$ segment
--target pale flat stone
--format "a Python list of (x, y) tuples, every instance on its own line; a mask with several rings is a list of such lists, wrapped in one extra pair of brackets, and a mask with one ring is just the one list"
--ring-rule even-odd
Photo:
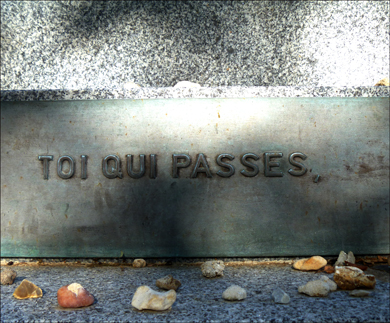
[(167, 290), (171, 290), (172, 289), (176, 291), (181, 285), (181, 283), (179, 280), (175, 279), (170, 275), (169, 275), (167, 276), (166, 276), (157, 280), (156, 282), (156, 286), (163, 289)]
[(241, 300), (245, 299), (247, 295), (245, 289), (237, 285), (232, 285), (229, 287), (223, 292), (222, 297), (222, 298), (226, 300), (233, 301)]
[(208, 278), (211, 278), (219, 276), (223, 276), (223, 273), (225, 266), (223, 261), (207, 261), (201, 265), (202, 275)]
[(299, 293), (303, 293), (310, 296), (320, 297), (324, 297), (328, 295), (330, 291), (330, 287), (328, 283), (321, 280), (313, 280), (315, 281), (310, 281), (305, 285), (299, 287), (298, 290)]
[(21, 282), (21, 283), (15, 290), (13, 294), (14, 297), (18, 299), (38, 298), (42, 297), (43, 294), (41, 288), (40, 288), (31, 282), (25, 279)]
[(177, 83), (174, 87), (175, 88), (199, 88), (201, 87), (200, 84), (195, 83), (188, 81), (181, 81)]
[(334, 280), (338, 286), (340, 288), (344, 290), (352, 290), (358, 288), (367, 288), (374, 289), (376, 282), (375, 276), (371, 275), (366, 275), (363, 271), (358, 268), (350, 266), (337, 266), (334, 276)]
[(364, 290), (352, 290), (350, 293), (349, 291), (349, 295), (355, 297), (366, 297), (370, 296), (371, 292)]
[(277, 288), (273, 291), (272, 296), (275, 303), (286, 304), (290, 302), (290, 298), (288, 294), (284, 292), (281, 288)]
[(337, 284), (327, 276), (323, 275), (320, 278), (321, 281), (323, 281), (329, 285), (330, 292), (331, 291), (336, 291), (337, 289)]
[(133, 297), (131, 305), (139, 310), (149, 309), (150, 310), (161, 311), (169, 309), (173, 304), (176, 300), (176, 293), (173, 289), (167, 292), (158, 292), (153, 290), (148, 286), (141, 286), (137, 288), (137, 289)]
[(334, 266), (336, 267), (337, 266), (343, 266), (347, 260), (348, 256), (344, 251), (340, 251), (338, 258)]
[(314, 257), (301, 259), (297, 261), (293, 264), (293, 268), (303, 271), (317, 270), (325, 266), (327, 263), (326, 259), (320, 256), (312, 256)]
[(133, 262), (133, 267), (138, 268), (142, 268), (146, 266), (146, 261), (143, 259), (135, 259)]
[(123, 87), (124, 89), (128, 90), (133, 89), (137, 89), (141, 88), (141, 86), (133, 82), (128, 82), (124, 84)]
[(6, 268), (1, 271), (1, 285), (9, 285), (13, 284), (14, 281), (17, 275), (17, 274), (14, 270)]

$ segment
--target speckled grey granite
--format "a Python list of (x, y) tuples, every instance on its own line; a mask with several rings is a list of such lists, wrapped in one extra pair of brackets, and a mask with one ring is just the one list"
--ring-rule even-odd
[(10, 91), (1, 91), (1, 101), (38, 101), (67, 100), (114, 99), (142, 99), (165, 98), (238, 98), (269, 97), (389, 97), (390, 89), (387, 85), (374, 87), (342, 87), (338, 88), (334, 87), (230, 87), (208, 88), (145, 88), (131, 90), (119, 89), (74, 90), (32, 90)]
[(170, 87), (183, 80), (195, 82), (205, 87), (238, 86), (321, 86), (343, 87), (372, 86), (385, 77), (389, 77), (389, 1), (71, 1), (1, 1), (1, 90), (49, 90), (120, 89), (128, 82), (134, 82), (144, 87)]
[[(208, 279), (202, 276), (199, 266), (176, 265), (172, 266), (136, 268), (128, 267), (94, 267), (58, 266), (54, 267), (36, 266), (12, 266), (18, 273), (15, 284), (8, 286), (1, 286), (1, 321), (6, 322), (169, 322), (390, 322), (389, 295), (389, 283), (384, 280), (377, 280), (377, 284), (369, 298), (356, 298), (349, 296), (348, 291), (337, 291), (324, 298), (309, 297), (298, 293), (297, 287), (320, 277), (321, 273), (295, 271), (288, 265), (277, 264), (275, 265), (241, 266), (229, 266), (225, 268), (224, 277), (212, 279)], [(164, 312), (138, 311), (131, 306), (131, 301), (137, 287), (146, 284), (158, 291), (154, 281), (169, 274), (181, 281), (183, 285), (178, 289), (177, 300), (170, 310)], [(98, 301), (90, 307), (76, 310), (63, 311), (58, 308), (56, 293), (60, 287), (73, 282), (78, 282), (90, 291)], [(17, 300), (11, 294), (23, 279), (28, 279), (43, 289), (43, 297), (39, 299)], [(233, 283), (247, 289), (247, 298), (242, 301), (230, 302), (222, 299), (222, 292)], [(271, 294), (275, 287), (281, 287), (291, 298), (289, 305), (274, 304)]]

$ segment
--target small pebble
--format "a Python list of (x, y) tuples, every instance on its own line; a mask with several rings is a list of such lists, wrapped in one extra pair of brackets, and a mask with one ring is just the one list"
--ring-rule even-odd
[(202, 273), (204, 277), (211, 278), (219, 276), (223, 276), (223, 273), (225, 266), (223, 261), (207, 261), (201, 265), (201, 267)]
[(143, 259), (135, 259), (133, 262), (133, 267), (138, 268), (142, 268), (146, 266), (146, 261)]
[(137, 289), (133, 297), (131, 305), (139, 310), (149, 309), (148, 310), (162, 311), (169, 309), (173, 304), (176, 300), (176, 293), (174, 290), (170, 290), (167, 292), (158, 292), (153, 290), (148, 286), (141, 286), (137, 288)]
[(288, 294), (284, 292), (281, 288), (277, 288), (273, 291), (272, 295), (274, 302), (277, 303), (283, 304), (287, 304), (290, 302), (290, 298)]
[(156, 282), (156, 286), (163, 289), (167, 290), (171, 290), (172, 289), (176, 291), (181, 285), (181, 283), (179, 280), (175, 279), (170, 275), (169, 275), (167, 276), (166, 276), (157, 280)]
[(13, 294), (14, 297), (18, 299), (38, 298), (42, 297), (43, 294), (41, 289), (37, 286), (31, 282), (25, 279), (21, 282), (21, 283), (15, 290)]
[(76, 308), (88, 306), (94, 304), (95, 298), (87, 290), (77, 283), (73, 283), (62, 287), (57, 291), (57, 299), (58, 303), (61, 307), (68, 308)]
[(13, 284), (14, 281), (17, 275), (17, 274), (14, 270), (6, 268), (1, 271), (1, 285), (9, 285)]
[(181, 81), (177, 83), (174, 87), (175, 88), (199, 88), (201, 87), (200, 84), (195, 83), (187, 81)]
[(335, 268), (337, 266), (342, 266), (344, 265), (346, 260), (347, 260), (348, 256), (344, 251), (340, 251), (338, 258), (335, 264), (334, 263)]
[(363, 290), (351, 290), (353, 291), (349, 292), (349, 295), (355, 297), (366, 297), (370, 296), (371, 293), (369, 291)]
[(229, 287), (223, 292), (222, 297), (222, 298), (226, 300), (233, 301), (241, 300), (245, 299), (247, 295), (245, 289), (237, 285), (232, 285)]
[(324, 270), (324, 272), (331, 274), (329, 273), (333, 273), (335, 272), (335, 268), (334, 267), (330, 265), (326, 265), (323, 270)]

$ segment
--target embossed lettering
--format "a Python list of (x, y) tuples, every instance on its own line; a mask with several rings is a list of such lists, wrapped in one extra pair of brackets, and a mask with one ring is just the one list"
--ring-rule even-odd
[[(121, 162), (119, 157), (115, 155), (108, 155), (102, 159), (102, 171), (104, 176), (110, 179), (117, 178), (115, 177), (123, 178), (123, 175), (121, 171)], [(113, 167), (109, 167), (108, 164), (109, 160), (113, 160), (115, 162), (115, 166)]]
[(81, 158), (81, 179), (87, 179), (87, 162), (88, 156), (86, 155), (82, 155), (80, 156)]
[[(179, 178), (179, 168), (185, 168), (189, 166), (191, 162), (191, 157), (187, 154), (173, 154), (172, 157), (172, 177), (175, 178)], [(184, 162), (178, 163), (179, 158), (180, 159), (184, 159)]]
[(217, 156), (216, 161), (219, 166), (223, 167), (228, 169), (230, 171), (223, 171), (219, 170), (216, 174), (222, 177), (228, 178), (235, 174), (235, 169), (233, 165), (227, 163), (222, 161), (222, 159), (226, 158), (230, 160), (233, 160), (235, 157), (233, 155), (229, 154), (225, 153), (227, 154), (221, 154)]
[(53, 155), (39, 155), (37, 159), (43, 162), (43, 178), (46, 180), (48, 180), (49, 176), (49, 161), (52, 161), (53, 159)]
[(271, 161), (271, 158), (280, 158), (283, 156), (283, 152), (268, 152), (264, 153), (264, 173), (266, 177), (282, 177), (283, 175), (284, 174), (280, 171), (273, 170), (270, 168), (274, 167), (278, 167), (280, 166), (280, 162)]
[(290, 153), (289, 160), (290, 164), (294, 166), (299, 168), (299, 170), (289, 169), (288, 171), (291, 175), (296, 176), (300, 176), (304, 175), (307, 171), (307, 169), (304, 164), (301, 163), (296, 161), (294, 157), (298, 157), (302, 159), (302, 160), (306, 160), (307, 158), (308, 157), (304, 154), (300, 152), (296, 152), (291, 154)]
[[(57, 173), (59, 177), (63, 179), (67, 179), (71, 178), (74, 174), (75, 170), (75, 164), (74, 160), (71, 156), (65, 155), (64, 156), (60, 156), (57, 162)], [(66, 174), (63, 170), (63, 165), (65, 161), (67, 161), (69, 165), (69, 169), (67, 173)]]
[(126, 155), (127, 159), (127, 169), (128, 175), (132, 178), (137, 179), (142, 177), (145, 173), (145, 155), (141, 154), (140, 156), (139, 154), (140, 162), (139, 170), (138, 172), (134, 172), (133, 169), (133, 155)]
[(150, 157), (150, 177), (151, 179), (155, 179), (157, 176), (157, 158), (156, 154), (151, 154)]
[(252, 169), (252, 171), (244, 170), (244, 169), (240, 171), (241, 174), (247, 177), (252, 177), (256, 176), (259, 172), (259, 168), (256, 164), (252, 163), (247, 160), (249, 158), (256, 160), (260, 159), (258, 158), (260, 157), (253, 153), (245, 153), (241, 158), (241, 164), (245, 166)]
[(206, 176), (211, 179), (212, 175), (205, 157), (203, 153), (199, 153), (193, 171), (191, 174), (191, 178), (196, 178), (198, 173), (206, 173)]

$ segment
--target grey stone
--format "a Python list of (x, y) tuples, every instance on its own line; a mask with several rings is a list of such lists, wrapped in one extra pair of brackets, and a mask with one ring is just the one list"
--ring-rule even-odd
[(346, 260), (347, 260), (348, 256), (344, 251), (340, 251), (340, 253), (336, 262), (334, 266), (336, 267), (337, 266), (342, 266), (344, 265)]
[(139, 310), (149, 309), (150, 310), (161, 311), (169, 309), (176, 300), (176, 293), (174, 290), (170, 290), (167, 292), (158, 292), (153, 290), (148, 286), (141, 286), (137, 288), (137, 289), (133, 297), (131, 305)]
[(1, 285), (9, 285), (13, 284), (14, 281), (17, 275), (17, 274), (14, 270), (6, 268), (1, 271)]
[(284, 292), (281, 288), (277, 288), (273, 291), (272, 295), (274, 302), (277, 303), (283, 304), (287, 304), (290, 302), (290, 298), (288, 294)]
[(201, 267), (202, 273), (204, 277), (211, 278), (219, 276), (223, 276), (223, 273), (225, 266), (223, 261), (207, 261), (201, 265)]
[(231, 301), (243, 300), (244, 299), (247, 297), (247, 294), (245, 289), (237, 285), (232, 285), (229, 287), (223, 292), (222, 297), (223, 299)]
[(350, 263), (355, 264), (355, 257), (352, 251), (349, 251), (347, 257), (346, 261)]
[(168, 275), (164, 277), (157, 280), (156, 282), (156, 286), (163, 289), (167, 290), (171, 290), (172, 289), (176, 291), (181, 285), (181, 282), (178, 280), (173, 278), (172, 275)]
[(371, 292), (370, 292), (366, 290), (353, 290), (349, 292), (349, 295), (355, 297), (366, 297), (370, 296)]

